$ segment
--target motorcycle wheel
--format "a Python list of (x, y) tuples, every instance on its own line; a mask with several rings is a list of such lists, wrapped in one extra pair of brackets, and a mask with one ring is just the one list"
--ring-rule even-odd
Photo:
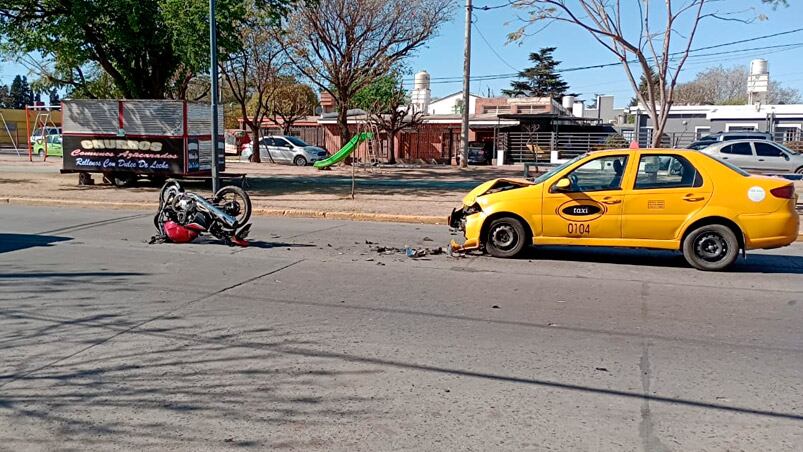
[(250, 198), (246, 192), (242, 188), (234, 186), (228, 186), (222, 188), (215, 194), (214, 203), (221, 206), (225, 209), (230, 203), (234, 203), (238, 211), (235, 216), (239, 227), (247, 223), (250, 218), (252, 207)]
[(184, 191), (178, 182), (174, 179), (168, 179), (164, 184), (160, 190), (159, 205), (160, 211), (167, 201)]

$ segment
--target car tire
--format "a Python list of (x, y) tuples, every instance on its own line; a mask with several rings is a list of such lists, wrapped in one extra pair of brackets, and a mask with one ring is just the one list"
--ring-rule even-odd
[(797, 174), (803, 174), (803, 166), (800, 167), (795, 170), (796, 175)]
[(520, 254), (526, 248), (528, 234), (523, 224), (518, 219), (511, 217), (502, 217), (493, 220), (487, 228), (487, 232), (484, 238), (486, 251), (492, 256), (502, 258), (511, 258)]
[(307, 160), (305, 157), (301, 156), (296, 156), (293, 160), (293, 164), (296, 166), (306, 166), (307, 164)]
[(711, 224), (699, 227), (687, 234), (683, 242), (682, 249), (684, 257), (691, 266), (697, 269), (705, 271), (716, 271), (725, 269), (737, 259), (740, 248), (738, 238), (732, 229), (722, 224)]
[(43, 150), (39, 150), (37, 154), (38, 158), (44, 160), (45, 154)]

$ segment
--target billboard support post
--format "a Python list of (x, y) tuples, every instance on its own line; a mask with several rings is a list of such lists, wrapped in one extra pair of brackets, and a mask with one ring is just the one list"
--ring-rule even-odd
[(211, 129), (212, 139), (212, 163), (211, 167), (212, 185), (212, 190), (214, 194), (220, 189), (219, 168), (219, 160), (218, 137), (219, 133), (218, 126), (218, 96), (219, 92), (218, 83), (218, 60), (216, 16), (215, 10), (216, 6), (216, 0), (209, 0), (210, 10), (209, 16), (210, 26), (210, 35), (211, 69), (210, 74), (211, 80), (211, 117), (212, 125)]

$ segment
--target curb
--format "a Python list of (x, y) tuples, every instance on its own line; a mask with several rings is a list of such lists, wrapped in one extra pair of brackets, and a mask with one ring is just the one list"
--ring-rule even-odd
[[(399, 215), (341, 211), (324, 211), (293, 209), (254, 208), (252, 214), (257, 216), (272, 217), (305, 218), (310, 218), (353, 221), (365, 221), (420, 224), (445, 225), (446, 221), (445, 217), (433, 216)], [(141, 203), (68, 200), (60, 200), (39, 198), (13, 197), (11, 198), (0, 198), (0, 204), (75, 207), (89, 207), (140, 210), (152, 210), (150, 205), (146, 206)], [(800, 232), (796, 241), (803, 242), (803, 232)]]
[[(325, 211), (293, 209), (254, 208), (252, 214), (257, 216), (272, 217), (305, 218), (311, 218), (337, 220), (386, 222), (401, 223), (442, 225), (446, 223), (446, 217), (431, 216), (404, 215), (340, 211)], [(8, 198), (0, 198), (0, 204), (69, 207), (85, 207), (138, 210), (153, 210), (150, 203), (146, 205), (142, 203), (70, 200), (20, 197), (12, 197)]]

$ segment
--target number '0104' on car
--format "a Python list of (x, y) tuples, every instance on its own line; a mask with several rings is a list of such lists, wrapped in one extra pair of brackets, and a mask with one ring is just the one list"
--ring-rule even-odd
[(797, 197), (793, 185), (784, 179), (751, 175), (727, 163), (694, 151), (667, 149), (642, 150), (614, 150), (589, 153), (569, 161), (533, 180), (495, 179), (478, 186), (463, 199), (463, 206), (453, 211), (448, 220), (451, 227), (462, 232), (465, 238), (464, 244), (452, 243), (454, 250), (484, 250), (496, 257), (514, 257), (530, 245), (571, 245), (663, 249), (681, 251), (691, 265), (702, 270), (722, 270), (735, 261), (741, 251), (782, 247), (796, 241), (800, 220), (795, 209)]

